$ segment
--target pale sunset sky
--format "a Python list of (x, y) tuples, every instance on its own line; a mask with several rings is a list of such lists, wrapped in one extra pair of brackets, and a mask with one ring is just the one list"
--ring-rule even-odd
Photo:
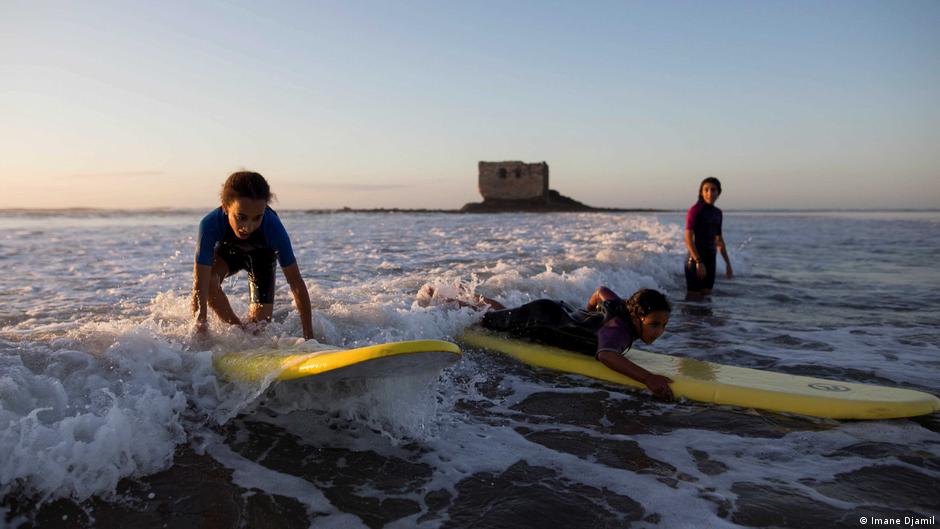
[(510, 1), (306, 1), (302, 2), (136, 1), (42, 2), (0, 1), (0, 208), (199, 208), (217, 205), (220, 184), (232, 170), (251, 169), (266, 175), (282, 209), (355, 207), (452, 208), (477, 200), (477, 161), (548, 161), (552, 188), (589, 204), (608, 207), (687, 208), (694, 200), (698, 182), (710, 174), (723, 180), (723, 208), (940, 208), (940, 4), (937, 0), (608, 2)]

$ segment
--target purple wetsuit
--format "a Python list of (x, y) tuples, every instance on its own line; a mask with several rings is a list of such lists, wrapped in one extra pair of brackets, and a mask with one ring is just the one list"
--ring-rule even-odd
[(718, 208), (700, 200), (688, 210), (686, 221), (686, 230), (691, 230), (694, 235), (694, 242), (696, 250), (707, 271), (705, 279), (699, 279), (691, 255), (686, 262), (685, 271), (687, 290), (692, 291), (710, 290), (714, 287), (716, 258), (717, 252), (715, 239), (722, 234), (722, 211)]
[(631, 326), (628, 322), (626, 316), (618, 316), (607, 320), (597, 332), (598, 343), (596, 353), (597, 354), (603, 351), (610, 351), (620, 354), (625, 354), (630, 348), (634, 340), (633, 331)]

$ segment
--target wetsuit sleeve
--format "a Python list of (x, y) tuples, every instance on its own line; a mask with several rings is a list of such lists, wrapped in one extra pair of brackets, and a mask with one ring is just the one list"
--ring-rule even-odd
[(718, 236), (722, 236), (723, 213), (720, 209), (716, 208), (717, 210), (717, 230), (716, 235)]
[(605, 322), (606, 321), (616, 317), (626, 315), (626, 308), (623, 300), (618, 298), (614, 299), (610, 299), (606, 300), (600, 305), (599, 309), (604, 315)]
[(222, 230), (220, 224), (219, 216), (220, 210), (215, 210), (204, 217), (200, 223), (196, 241), (196, 253), (195, 260), (196, 264), (212, 266), (213, 262), (216, 243), (222, 239)]
[(694, 230), (695, 224), (698, 216), (702, 209), (701, 202), (696, 203), (696, 204), (689, 208), (686, 219), (686, 230)]
[(296, 259), (292, 250), (292, 246), (287, 232), (279, 218), (271, 209), (266, 211), (262, 227), (266, 241), (277, 253), (279, 265), (283, 268), (296, 263)]
[(621, 354), (632, 346), (633, 337), (631, 332), (623, 318), (620, 317), (611, 319), (605, 323), (597, 333), (598, 343), (597, 354), (603, 351), (609, 351)]

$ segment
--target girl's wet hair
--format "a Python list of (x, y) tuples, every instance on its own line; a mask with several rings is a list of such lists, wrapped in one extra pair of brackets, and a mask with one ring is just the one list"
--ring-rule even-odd
[(255, 172), (245, 171), (239, 171), (231, 174), (224, 183), (220, 195), (223, 206), (230, 204), (235, 200), (240, 198), (259, 199), (269, 203), (274, 197), (266, 180), (261, 174)]
[(656, 290), (650, 289), (641, 289), (636, 292), (625, 302), (627, 311), (631, 316), (635, 316), (641, 318), (646, 316), (653, 312), (660, 311), (671, 313), (671, 307), (665, 295)]
[(722, 190), (720, 181), (714, 177), (707, 177), (701, 182), (699, 187), (698, 194), (698, 200), (704, 200), (702, 192), (703, 189), (706, 184), (714, 184), (717, 188), (719, 195), (720, 195)]

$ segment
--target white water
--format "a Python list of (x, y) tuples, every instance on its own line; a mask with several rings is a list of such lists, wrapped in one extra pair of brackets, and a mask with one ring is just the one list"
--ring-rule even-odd
[[(211, 367), (211, 351), (192, 345), (188, 303), (196, 213), (44, 215), (22, 212), (0, 215), (0, 295), (0, 471), (0, 495), (30, 491), (45, 499), (113, 494), (120, 478), (139, 478), (171, 466), (176, 445), (193, 442), (231, 469), (237, 484), (298, 498), (311, 512), (328, 513), (335, 526), (354, 526), (351, 515), (338, 510), (312, 486), (298, 486), (297, 477), (266, 469), (234, 452), (214, 430), (240, 412), (299, 436), (308, 444), (364, 449), (426, 463), (433, 469), (426, 490), (444, 489), (456, 496), (459, 481), (482, 472), (500, 472), (520, 460), (557, 470), (564, 478), (630, 496), (669, 527), (734, 525), (719, 516), (709, 494), (733, 500), (735, 482), (789, 483), (820, 501), (848, 510), (853, 506), (816, 493), (800, 481), (824, 481), (872, 463), (863, 457), (829, 457), (830, 452), (861, 442), (901, 443), (936, 456), (940, 435), (907, 420), (835, 425), (822, 431), (796, 431), (770, 441), (716, 431), (678, 428), (661, 435), (634, 435), (551, 420), (533, 424), (512, 406), (546, 389), (576, 395), (604, 389), (614, 401), (641, 402), (651, 415), (694, 416), (701, 406), (652, 402), (648, 397), (557, 375), (530, 376), (532, 370), (474, 351), (436, 380), (373, 381), (361, 387), (281, 385), (260, 398), (266, 387), (243, 387), (218, 380)], [(283, 213), (315, 308), (314, 327), (320, 341), (349, 347), (396, 340), (428, 338), (451, 339), (480, 317), (473, 310), (418, 302), (417, 291), (431, 284), (441, 295), (468, 298), (470, 290), (512, 306), (545, 296), (581, 304), (599, 284), (626, 295), (641, 287), (659, 288), (678, 301), (683, 296), (681, 216), (644, 214), (482, 215), (329, 214)], [(937, 215), (726, 215), (725, 231), (738, 277), (718, 284), (716, 297), (707, 304), (678, 304), (668, 331), (651, 349), (741, 365), (806, 368), (841, 379), (910, 386), (936, 393), (940, 374), (939, 293)], [(648, 456), (676, 467), (677, 486), (665, 486), (654, 474), (625, 471), (533, 443), (518, 432), (520, 424), (529, 429), (569, 432), (600, 441), (636, 441)], [(302, 333), (285, 284), (280, 279), (273, 324), (257, 338), (211, 320), (214, 350), (248, 349)], [(698, 469), (689, 449), (703, 450), (730, 470), (708, 476)], [(247, 285), (243, 276), (225, 284), (237, 312), (246, 312)], [(486, 418), (454, 409), (459, 401), (490, 405)], [(401, 446), (416, 440), (427, 450), (419, 456)], [(482, 394), (480, 386), (495, 383), (500, 396)], [(418, 526), (416, 515), (391, 525)], [(938, 480), (936, 469), (918, 468), (919, 472)]]

